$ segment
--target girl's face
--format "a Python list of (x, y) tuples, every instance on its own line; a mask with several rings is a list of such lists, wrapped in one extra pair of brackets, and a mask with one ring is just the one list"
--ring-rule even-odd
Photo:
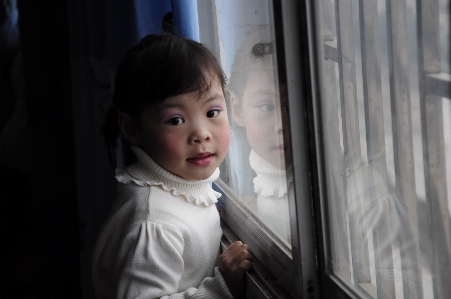
[(158, 105), (149, 105), (144, 111), (141, 118), (141, 127), (138, 131), (139, 143), (150, 156), (161, 166), (172, 173), (189, 180), (203, 180), (209, 178), (225, 157), (228, 150), (230, 139), (230, 132), (225, 99), (219, 80), (217, 78), (212, 82), (210, 91), (200, 98), (197, 92), (188, 93), (168, 98)]
[(247, 138), (251, 147), (256, 153), (279, 169), (285, 169), (285, 152), (291, 148), (284, 143), (283, 134), (283, 121), (281, 115), (286, 114), (287, 104), (280, 104), (279, 93), (275, 87), (272, 70), (261, 70), (253, 73), (248, 80), (247, 84), (240, 99), (232, 97), (231, 101), (233, 116), (238, 125), (245, 127)]

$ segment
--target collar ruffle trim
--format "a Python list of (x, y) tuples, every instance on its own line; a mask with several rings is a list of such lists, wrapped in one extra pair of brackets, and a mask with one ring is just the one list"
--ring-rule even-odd
[(214, 173), (207, 179), (199, 181), (188, 180), (178, 176), (166, 170), (153, 160), (145, 151), (138, 147), (132, 146), (132, 151), (137, 155), (138, 162), (131, 165), (125, 168), (117, 168), (115, 177), (117, 181), (124, 184), (128, 184), (132, 182), (140, 186), (160, 186), (166, 191), (168, 191), (177, 196), (181, 194), (187, 201), (196, 205), (203, 205), (208, 206), (214, 204), (221, 195), (221, 193), (214, 191), (210, 184), (219, 177), (220, 172), (217, 167)]
[(249, 159), (251, 168), (256, 172), (257, 176), (253, 179), (254, 187), (254, 192), (258, 194), (265, 197), (275, 197), (280, 198), (284, 197), (287, 193), (287, 182), (286, 171), (278, 168), (273, 165), (261, 157), (253, 150), (251, 150)]

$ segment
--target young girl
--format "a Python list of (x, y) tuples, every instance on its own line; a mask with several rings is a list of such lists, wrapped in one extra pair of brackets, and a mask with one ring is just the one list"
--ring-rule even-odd
[(222, 70), (215, 58), (204, 46), (194, 41), (169, 35), (149, 35), (128, 51), (117, 72), (112, 106), (107, 115), (104, 132), (112, 160), (116, 161), (116, 144), (119, 136), (122, 143), (122, 159), (127, 167), (116, 170), (118, 185), (116, 200), (98, 239), (93, 256), (93, 281), (97, 298), (241, 298), (244, 294), (243, 273), (252, 267), (251, 257), (248, 247), (240, 242), (236, 242), (220, 255), (220, 240), (222, 233), (215, 204), (220, 195), (211, 188), (211, 183), (219, 177), (218, 166), (224, 158), (228, 150), (230, 135), (224, 92), (225, 80)]

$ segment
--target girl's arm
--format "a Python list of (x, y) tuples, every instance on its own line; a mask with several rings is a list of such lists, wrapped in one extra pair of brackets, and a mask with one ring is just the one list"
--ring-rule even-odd
[[(166, 226), (149, 221), (135, 226), (122, 239), (120, 230), (110, 230), (110, 234), (104, 235), (101, 241), (101, 251), (97, 258), (98, 262), (94, 264), (94, 283), (96, 287), (96, 298), (100, 299), (105, 298), (144, 298), (148, 299), (155, 298), (173, 299), (178, 298), (225, 298), (229, 299), (233, 298), (227, 286), (227, 281), (223, 277), (220, 271), (216, 268), (214, 277), (206, 277), (197, 288), (193, 287), (178, 293), (179, 287), (184, 269), (183, 253), (184, 247), (184, 241), (180, 233)], [(232, 273), (226, 269), (226, 273)]]

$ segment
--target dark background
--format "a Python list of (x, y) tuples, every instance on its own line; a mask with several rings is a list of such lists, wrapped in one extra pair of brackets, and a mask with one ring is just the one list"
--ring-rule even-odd
[[(83, 228), (78, 219), (73, 116), (72, 111), (69, 41), (66, 10), (66, 1), (42, 1), (18, 0), (20, 38), (4, 25), (9, 22), (11, 8), (15, 3), (11, 0), (2, 2), (1, 21), (2, 25), (1, 56), (1, 90), (0, 123), (2, 131), (14, 113), (17, 97), (14, 92), (10, 75), (14, 59), (21, 49), (23, 66), (24, 93), (27, 113), (21, 120), (29, 125), (27, 130), (11, 129), (18, 131), (15, 135), (26, 141), (12, 151), (14, 157), (10, 157), (10, 152), (2, 149), (0, 171), (1, 262), (0, 267), (1, 275), (0, 298), (81, 298), (80, 266), (80, 251), (84, 250), (80, 240), (80, 232)], [(12, 161), (18, 157), (28, 166), (18, 170)], [(13, 143), (8, 141), (6, 145), (11, 147)]]

